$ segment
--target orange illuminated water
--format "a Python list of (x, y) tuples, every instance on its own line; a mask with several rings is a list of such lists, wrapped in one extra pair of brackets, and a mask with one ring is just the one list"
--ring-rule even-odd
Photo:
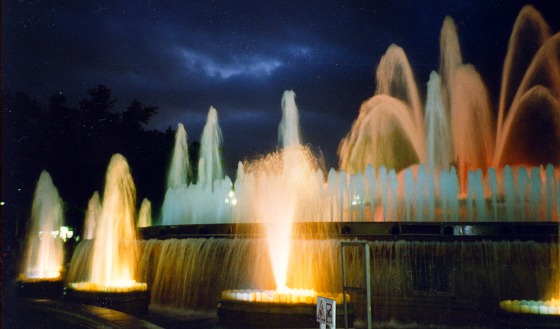
[(255, 161), (244, 164), (239, 172), (236, 183), (236, 195), (239, 200), (235, 210), (240, 221), (250, 219), (264, 224), (268, 249), (275, 280), (277, 290), (289, 289), (287, 279), (292, 243), (292, 222), (297, 221), (320, 221), (325, 210), (322, 190), (324, 186), (324, 178), (318, 168), (315, 158), (309, 149), (300, 145), (299, 134), (298, 112), (295, 101), (295, 94), (291, 91), (286, 91), (283, 96), (282, 103), (283, 116), (279, 129), (280, 149)]
[(399, 171), (415, 164), (424, 164), (437, 172), (455, 166), (458, 172), (462, 192), (467, 192), (467, 175), (470, 170), (481, 170), (485, 172), (491, 167), (500, 170), (506, 166), (538, 166), (550, 163), (557, 167), (560, 163), (560, 73), (560, 33), (551, 36), (549, 27), (540, 14), (531, 6), (525, 6), (521, 11), (513, 28), (503, 69), (499, 108), (495, 111), (487, 88), (482, 77), (473, 65), (463, 63), (457, 30), (452, 18), (446, 17), (441, 31), (440, 62), (439, 72), (432, 72), (428, 85), (427, 98), (423, 112), (419, 105), (418, 88), (404, 50), (396, 45), (391, 45), (377, 67), (377, 90), (373, 97), (364, 102), (349, 134), (341, 141), (339, 149), (340, 169), (356, 174), (365, 171), (368, 164), (378, 168), (382, 166)]
[(136, 192), (127, 161), (121, 154), (115, 154), (111, 159), (107, 171), (101, 211), (96, 227), (95, 237), (93, 244), (91, 269), (88, 282), (76, 282), (70, 283), (70, 287), (76, 290), (117, 292), (147, 290), (146, 284), (136, 282), (138, 256), (138, 244), (135, 223), (136, 213), (135, 208)]

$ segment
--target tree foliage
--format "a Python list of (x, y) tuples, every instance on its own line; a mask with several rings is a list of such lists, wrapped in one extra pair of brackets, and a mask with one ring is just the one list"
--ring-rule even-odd
[(5, 203), (3, 218), (10, 218), (4, 222), (10, 236), (20, 236), (24, 233), (34, 189), (41, 170), (45, 169), (50, 173), (61, 197), (65, 202), (67, 223), (80, 231), (88, 200), (95, 191), (102, 191), (105, 173), (110, 157), (115, 153), (121, 153), (126, 157), (131, 168), (139, 196), (148, 198), (157, 204), (161, 202), (165, 187), (165, 176), (173, 141), (173, 133), (145, 129), (152, 117), (158, 113), (158, 107), (144, 104), (135, 98), (128, 106), (121, 108), (110, 89), (101, 84), (87, 91), (87, 96), (76, 105), (67, 104), (67, 98), (61, 93), (54, 93), (45, 108), (25, 94), (7, 93), (3, 95), (3, 120), (2, 167), (3, 173), (2, 192)]

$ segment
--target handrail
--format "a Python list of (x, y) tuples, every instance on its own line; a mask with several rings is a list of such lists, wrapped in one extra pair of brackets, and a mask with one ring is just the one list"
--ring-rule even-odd
[[(349, 329), (348, 312), (348, 304), (346, 296), (347, 291), (361, 291), (366, 293), (367, 307), (366, 323), (368, 329), (372, 329), (371, 301), (370, 266), (370, 253), (368, 241), (343, 241), (341, 244), (342, 270), (342, 287), (344, 310), (344, 316), (345, 328)], [(363, 256), (363, 262), (365, 270), (365, 288), (348, 286), (346, 280), (346, 261), (344, 249), (346, 247), (360, 247), (364, 249)]]

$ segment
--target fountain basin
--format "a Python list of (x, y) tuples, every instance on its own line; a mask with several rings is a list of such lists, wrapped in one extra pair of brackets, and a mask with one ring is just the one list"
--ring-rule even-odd
[(507, 300), (500, 302), (500, 309), (507, 312), (513, 313), (534, 314), (554, 316), (560, 316), (560, 300), (553, 299), (548, 301), (537, 300), (539, 301), (531, 300)]
[[(316, 305), (308, 303), (285, 303), (263, 302), (254, 302), (234, 300), (221, 300), (218, 304), (217, 311), (221, 325), (248, 328), (315, 328), (319, 326), (316, 319)], [(352, 326), (355, 316), (354, 305), (349, 302), (348, 307), (349, 326)], [(337, 323), (344, 323), (343, 311), (338, 311), (336, 318)], [(340, 306), (340, 310), (344, 308)]]
[(510, 328), (560, 328), (560, 300), (553, 299), (548, 301), (536, 300), (505, 300), (500, 302), (500, 308), (499, 312), (500, 318), (500, 322)]
[[(317, 304), (317, 296), (321, 296), (327, 298), (335, 300), (337, 304), (343, 304), (343, 294), (322, 293), (318, 293), (313, 290), (303, 289), (296, 289), (286, 288), (279, 291), (277, 290), (250, 290), (252, 289), (241, 290), (235, 289), (222, 291), (221, 296), (222, 301), (230, 300), (235, 301), (257, 302), (283, 304)], [(350, 295), (347, 294), (346, 299), (348, 303), (350, 300)]]
[(149, 290), (140, 290), (124, 292), (104, 291), (98, 291), (78, 290), (67, 287), (64, 291), (64, 298), (65, 300), (79, 303), (103, 307), (123, 312), (129, 314), (136, 315), (147, 314), (150, 302), (150, 294)]

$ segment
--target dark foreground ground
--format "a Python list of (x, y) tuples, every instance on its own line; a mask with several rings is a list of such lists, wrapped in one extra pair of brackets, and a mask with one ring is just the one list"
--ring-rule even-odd
[(2, 328), (147, 328), (151, 329), (162, 328), (191, 328), (195, 329), (212, 328), (218, 329), (223, 327), (219, 326), (217, 314), (194, 312), (181, 314), (176, 312), (160, 310), (152, 311), (138, 317), (121, 312), (105, 308), (57, 300), (15, 298), (3, 299), (2, 312)]
[[(153, 308), (146, 314), (137, 317), (105, 308), (68, 302), (59, 300), (12, 298), (4, 298), (2, 308), (2, 328), (151, 328), (161, 328), (224, 329), (233, 328), (220, 325), (217, 315), (212, 312), (181, 311)], [(410, 323), (385, 322), (387, 323), (375, 323), (373, 328), (395, 329), (399, 328), (414, 329), (434, 328), (449, 329), (457, 328), (472, 329), (482, 329), (486, 327), (465, 327), (433, 325)], [(355, 324), (355, 328), (364, 328), (364, 323), (358, 320)], [(341, 328), (340, 324), (336, 327)]]
[[(71, 302), (59, 298), (53, 299), (44, 299), (22, 298), (18, 293), (16, 280), (9, 282), (3, 281), (1, 305), (1, 328), (164, 328), (221, 329), (246, 328), (246, 326), (226, 326), (221, 324), (216, 311), (193, 311), (161, 308), (151, 305), (148, 312), (134, 316), (106, 308)], [(373, 324), (373, 328), (388, 329), (471, 329), (519, 328), (542, 328), (536, 323), (528, 323), (522, 324), (517, 321), (513, 321), (506, 325), (497, 325), (495, 321), (489, 321), (488, 325), (463, 325), (455, 323), (454, 325), (406, 323), (391, 321), (381, 323), (377, 322)], [(357, 319), (354, 323), (354, 329), (366, 328), (364, 321)], [(548, 322), (544, 328), (560, 328), (560, 320), (558, 324)], [(337, 323), (337, 328), (343, 328), (343, 323)]]

